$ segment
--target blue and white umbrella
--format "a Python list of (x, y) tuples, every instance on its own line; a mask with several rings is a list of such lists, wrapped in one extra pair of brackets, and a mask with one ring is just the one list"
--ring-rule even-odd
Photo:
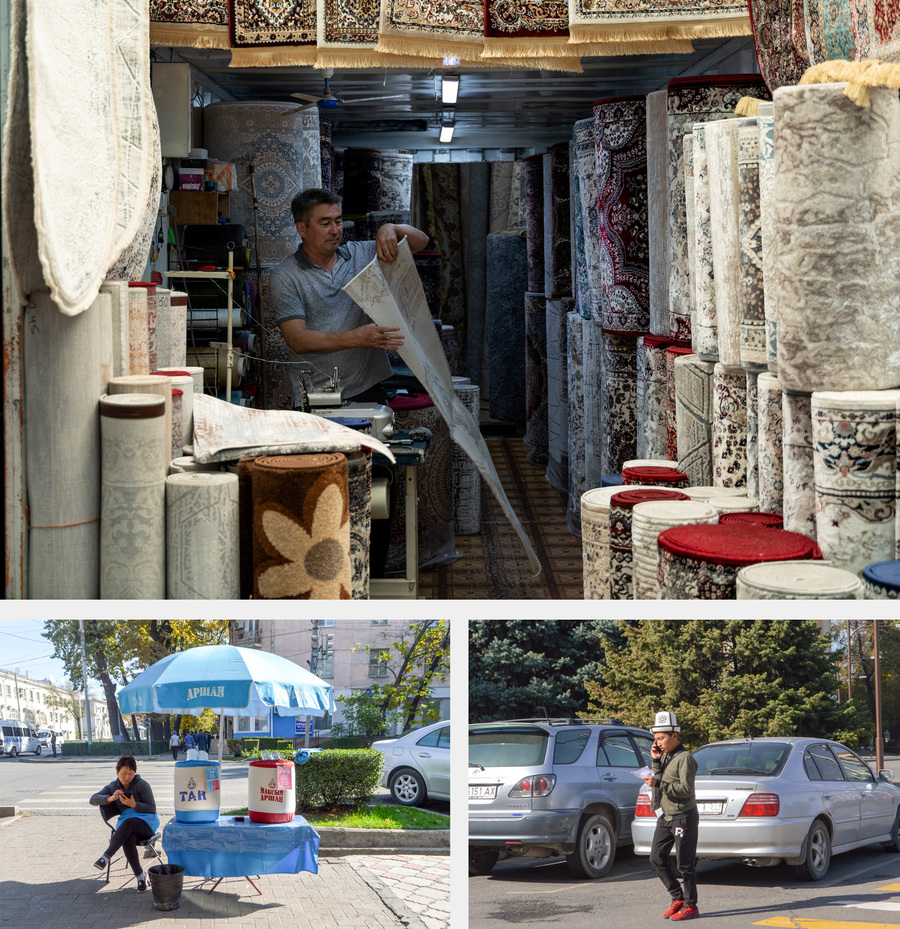
[(289, 660), (271, 653), (228, 645), (196, 647), (167, 656), (144, 671), (117, 693), (122, 714), (155, 712), (198, 715), (207, 707), (220, 715), (219, 756), (222, 752), (222, 717), (226, 712), (252, 716), (267, 716), (271, 708), (281, 716), (301, 715), (319, 717), (335, 710), (332, 686)]

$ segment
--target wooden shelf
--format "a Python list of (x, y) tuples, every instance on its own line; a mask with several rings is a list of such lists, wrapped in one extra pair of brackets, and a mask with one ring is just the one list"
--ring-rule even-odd
[(170, 203), (176, 210), (178, 225), (217, 225), (220, 211), (223, 217), (229, 217), (230, 204), (228, 192), (206, 191), (171, 191), (169, 195)]

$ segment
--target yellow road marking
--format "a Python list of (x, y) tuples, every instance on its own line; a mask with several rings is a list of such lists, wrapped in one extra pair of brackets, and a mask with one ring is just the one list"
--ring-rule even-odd
[(754, 925), (773, 927), (780, 929), (896, 929), (896, 924), (885, 924), (865, 922), (857, 922), (803, 918), (775, 917), (755, 923)]
[(890, 884), (880, 888), (876, 888), (879, 890), (886, 891), (900, 891), (900, 883), (896, 883), (894, 884)]

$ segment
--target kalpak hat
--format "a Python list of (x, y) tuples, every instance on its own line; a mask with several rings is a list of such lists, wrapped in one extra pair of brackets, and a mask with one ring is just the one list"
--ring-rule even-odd
[(680, 733), (681, 729), (677, 722), (675, 714), (669, 711), (661, 711), (656, 714), (654, 725), (650, 727), (650, 731), (654, 733), (659, 732), (676, 732)]

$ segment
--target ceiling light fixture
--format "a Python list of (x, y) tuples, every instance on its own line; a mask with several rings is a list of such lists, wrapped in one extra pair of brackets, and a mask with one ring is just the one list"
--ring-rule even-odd
[(451, 142), (454, 131), (454, 126), (451, 124), (443, 124), (440, 131), (439, 142), (443, 144)]
[(459, 88), (459, 76), (452, 74), (446, 74), (442, 76), (441, 93), (443, 105), (455, 105), (457, 101)]

